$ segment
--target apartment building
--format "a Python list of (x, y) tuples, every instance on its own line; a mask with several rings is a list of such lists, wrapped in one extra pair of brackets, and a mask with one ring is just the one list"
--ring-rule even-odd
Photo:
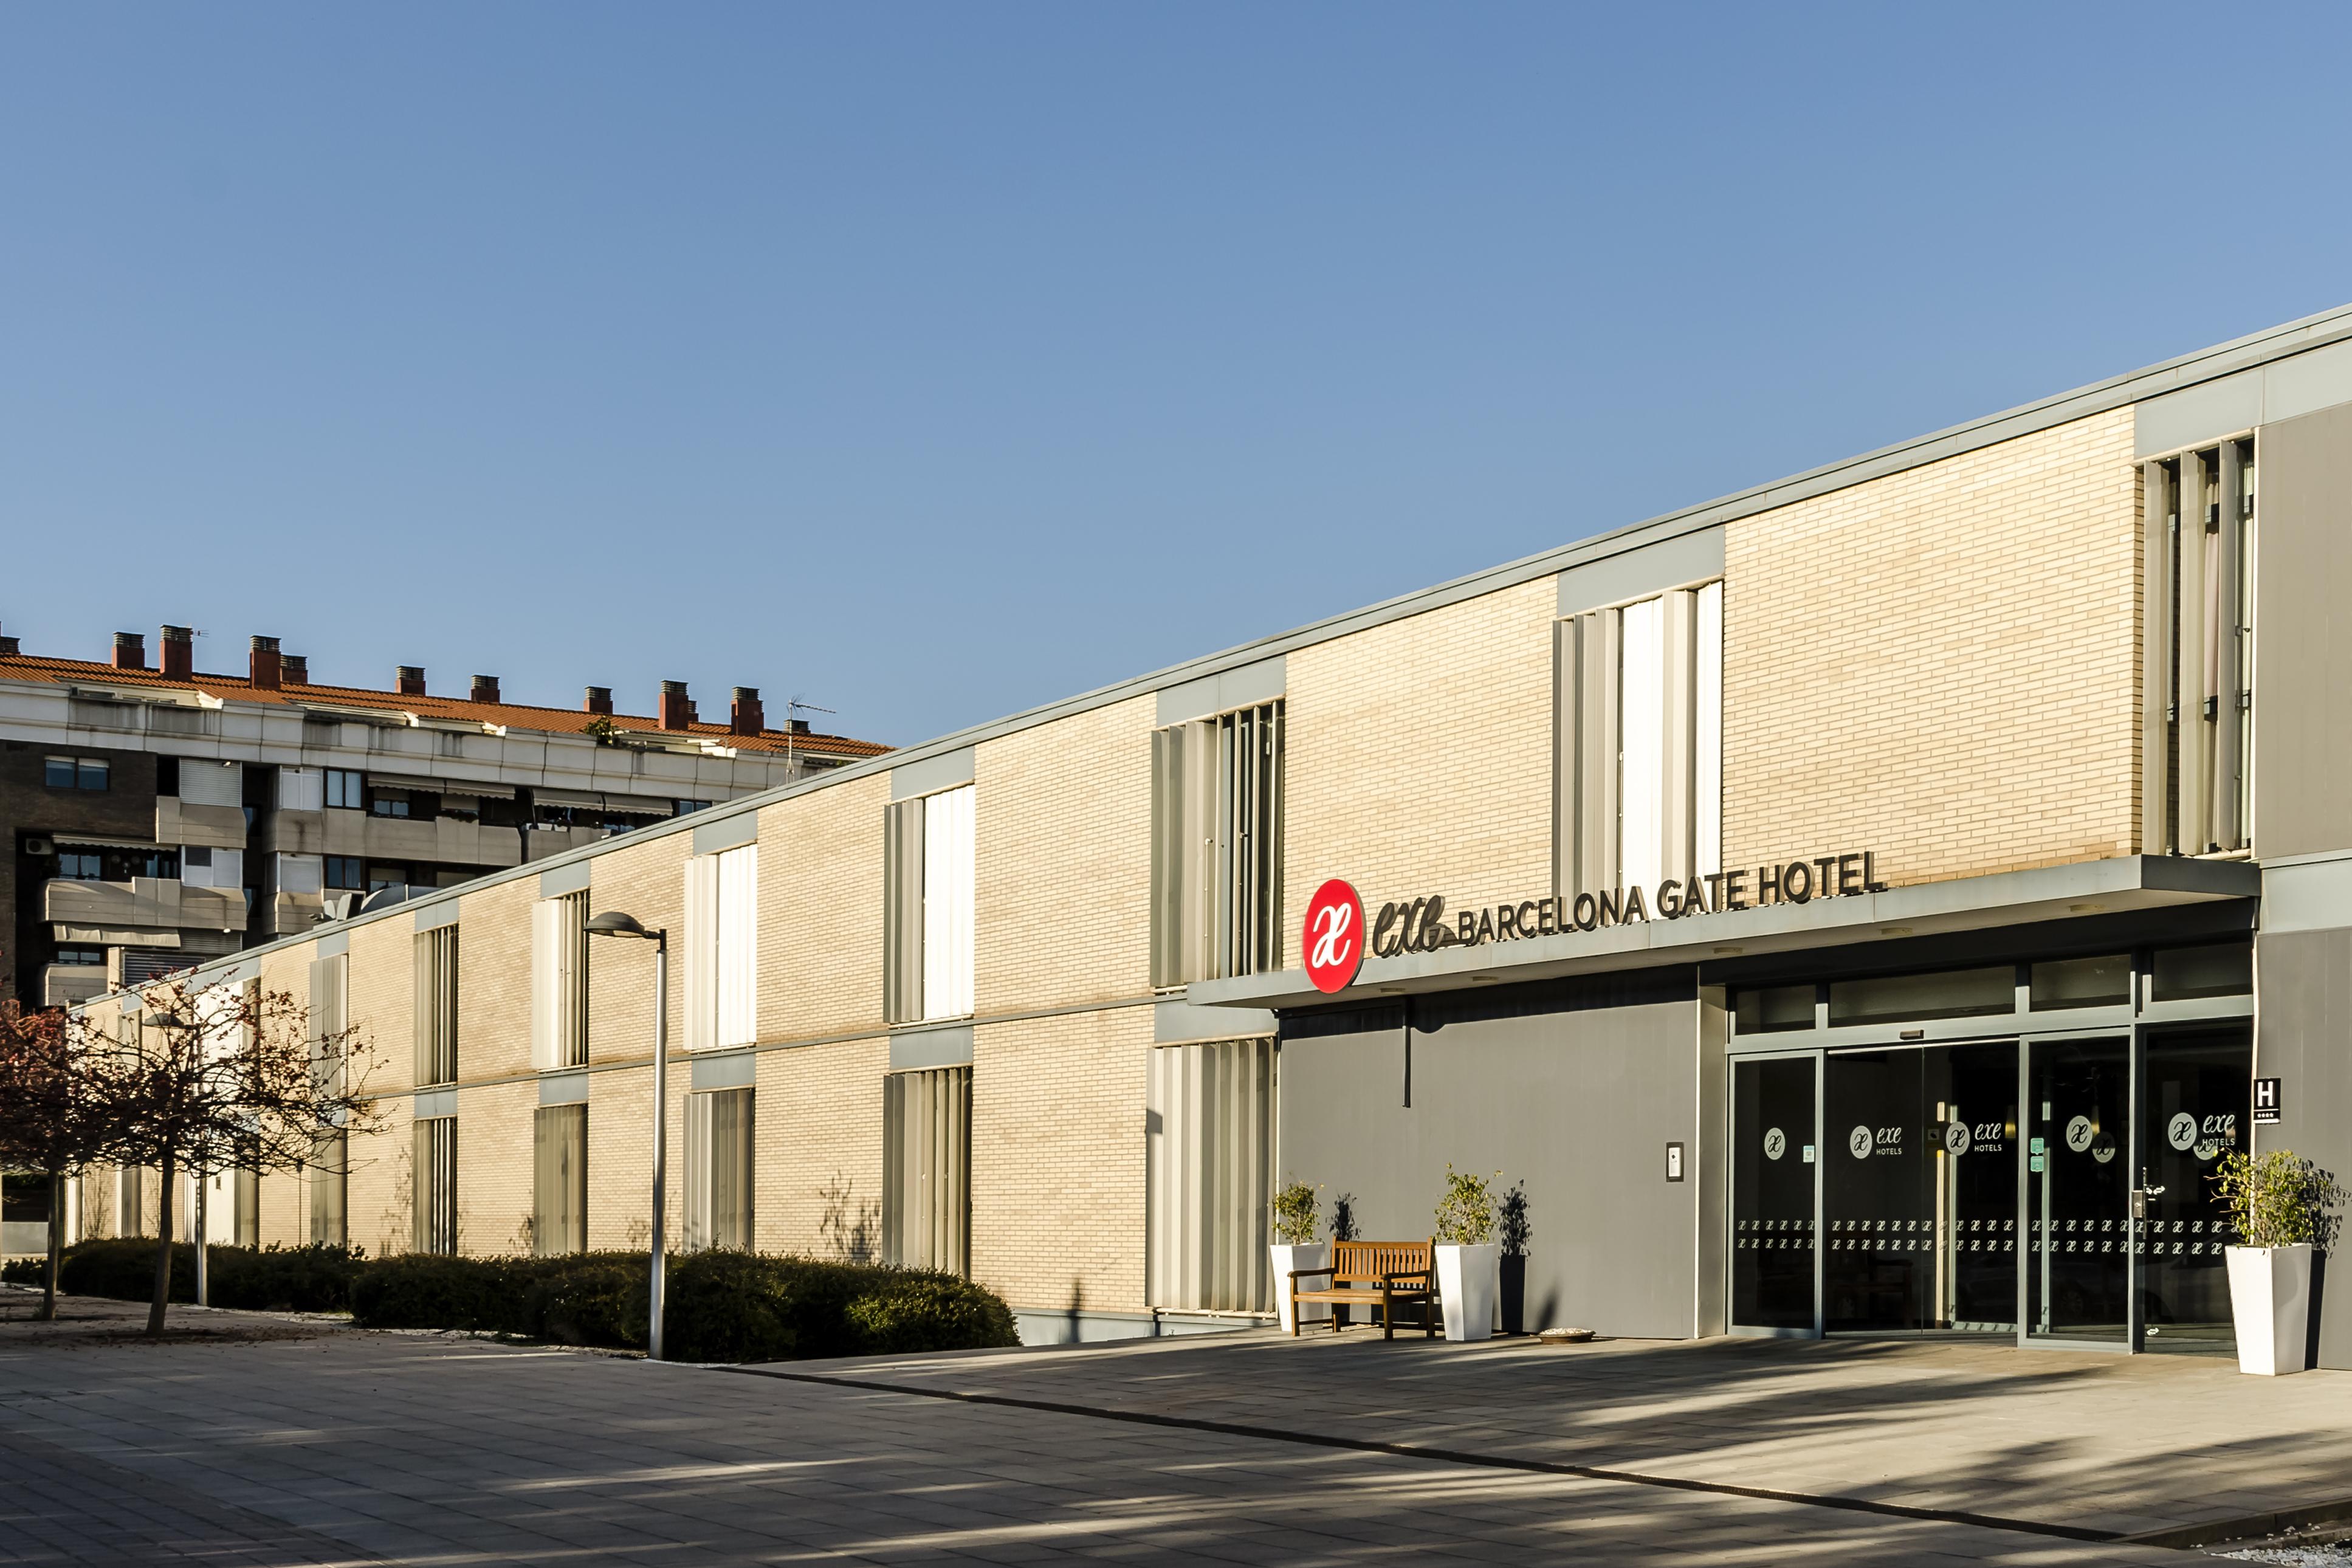
[(430, 694), (423, 668), (403, 666), (390, 692), (311, 684), (305, 658), (282, 651), (276, 637), (252, 637), (247, 673), (236, 678), (196, 672), (190, 629), (166, 626), (152, 666), (141, 634), (116, 633), (110, 663), (37, 657), (0, 636), (0, 818), (11, 851), (0, 865), (0, 906), (13, 910), (0, 981), (33, 1005), (61, 1005), (311, 928), (328, 915), (532, 863), (627, 831), (881, 754), (881, 744), (810, 732), (805, 721), (769, 730), (757, 689), (736, 688), (726, 723), (703, 723), (683, 683), (664, 682), (655, 718), (616, 714), (609, 689), (590, 687), (579, 712), (505, 702), (496, 676), (476, 676), (464, 697)]
[[(677, 959), (667, 1130), (682, 1245), (806, 1250), (963, 1269), (1005, 1294), (1033, 1341), (1163, 1332), (1252, 1319), (1270, 1307), (1266, 1201), (1278, 1180), (1317, 1183), (1366, 1237), (1425, 1237), (1447, 1165), (1523, 1183), (1532, 1215), (1529, 1316), (1625, 1335), (1955, 1333), (2020, 1345), (2227, 1352), (2231, 1336), (2212, 1166), (2226, 1151), (2284, 1146), (2352, 1169), (2352, 798), (2336, 787), (2352, 738), (2352, 656), (2333, 618), (2352, 586), (2352, 309), (2316, 317), (992, 723), (313, 929), (205, 966), (210, 983), (281, 988), (373, 1040), (389, 1126), (296, 1175), (263, 1177), (236, 1208), (255, 1237), (484, 1253), (644, 1244), (652, 1122), (652, 952), (584, 934), (592, 913), (616, 910), (664, 932)], [(89, 1173), (85, 1210), (100, 1227), (155, 1214), (152, 1175)], [(2352, 1290), (2327, 1295), (2321, 1362), (2352, 1366)], [(135, 992), (87, 1005), (96, 1027), (137, 1027)], [(1393, 745), (1405, 710), (1423, 743)]]

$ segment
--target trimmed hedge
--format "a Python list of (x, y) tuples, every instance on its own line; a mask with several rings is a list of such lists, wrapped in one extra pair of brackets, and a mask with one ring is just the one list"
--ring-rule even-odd
[[(480, 1331), (543, 1342), (626, 1350), (645, 1349), (648, 1255), (626, 1252), (484, 1258), (410, 1254), (369, 1260), (336, 1247), (252, 1249), (215, 1246), (208, 1259), (213, 1305), (250, 1310), (351, 1311), (361, 1327)], [(1011, 1312), (996, 1294), (957, 1276), (890, 1267), (708, 1250), (678, 1258), (667, 1270), (667, 1352), (674, 1360), (742, 1362), (1011, 1346), (1019, 1342)], [(156, 1242), (136, 1238), (84, 1242), (65, 1251), (59, 1285), (66, 1292), (144, 1301), (152, 1294)], [(173, 1247), (172, 1300), (194, 1300), (194, 1249), (184, 1243)]]

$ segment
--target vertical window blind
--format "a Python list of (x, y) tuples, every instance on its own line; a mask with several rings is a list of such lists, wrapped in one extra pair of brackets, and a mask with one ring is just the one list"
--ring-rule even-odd
[(116, 1235), (124, 1238), (144, 1235), (144, 1223), (142, 1210), (142, 1173), (138, 1167), (118, 1169)]
[(451, 1116), (418, 1120), (414, 1125), (413, 1173), (413, 1249), (423, 1254), (454, 1255), (458, 1248), (457, 1192), (457, 1119)]
[(719, 1248), (750, 1249), (753, 1237), (754, 1089), (742, 1088), (689, 1094), (687, 1108), (687, 1184), (686, 1245), (689, 1249)]
[(1151, 975), (1154, 987), (1277, 970), (1283, 963), (1281, 890), (1285, 704), (1277, 701), (1155, 731), (1152, 753)]
[(559, 1256), (586, 1250), (586, 1131), (588, 1108), (584, 1103), (539, 1107), (534, 1119), (534, 1203), (532, 1233), (534, 1252), (541, 1256)]
[(883, 1222), (885, 1260), (892, 1264), (962, 1274), (969, 1273), (970, 1066), (893, 1073), (885, 1079), (885, 1151)]
[(716, 854), (693, 857), (687, 863), (688, 940), (685, 945), (688, 1049), (709, 1049), (752, 1044), (757, 1036), (758, 846), (754, 843)]
[(1563, 894), (1640, 886), (1653, 895), (1658, 882), (1711, 874), (1721, 869), (1723, 584), (1717, 582), (1565, 618), (1558, 624), (1555, 654), (1555, 880)]
[(1267, 1249), (1274, 1161), (1276, 1046), (1269, 1039), (1155, 1047), (1151, 1052), (1147, 1089), (1148, 1295), (1154, 1308), (1257, 1313), (1268, 1310), (1272, 1289)]
[(2254, 443), (2243, 437), (2143, 465), (2146, 552), (2144, 808), (2148, 825), (2143, 840), (2149, 851), (2200, 855), (2249, 847), (2253, 647)]
[(532, 1056), (534, 1067), (542, 1071), (582, 1066), (586, 1062), (588, 939), (585, 931), (587, 895), (584, 891), (538, 900), (532, 910)]
[(320, 1135), (314, 1142), (308, 1172), (310, 1238), (313, 1245), (343, 1246), (348, 1244), (348, 1134), (339, 1130)]
[[(306, 1023), (313, 1076), (323, 1094), (342, 1094), (347, 1080), (342, 1036), (349, 1025), (349, 957), (345, 952), (313, 960), (309, 966), (310, 1004)], [(310, 1162), (304, 1174), (309, 1189), (310, 1238), (316, 1245), (344, 1245), (347, 1241), (348, 1142), (342, 1131), (323, 1132), (315, 1142)]]
[(885, 819), (885, 1017), (893, 1023), (969, 1016), (975, 1008), (976, 786), (965, 785), (888, 805)]
[(459, 929), (454, 923), (415, 935), (415, 1083), (421, 1087), (454, 1082), (457, 1076)]
[(239, 1166), (233, 1174), (234, 1246), (257, 1249), (259, 1245), (259, 1173), (250, 1166)]

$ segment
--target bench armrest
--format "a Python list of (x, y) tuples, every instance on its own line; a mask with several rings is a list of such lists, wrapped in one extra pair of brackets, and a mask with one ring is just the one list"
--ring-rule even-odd
[(1430, 1280), (1433, 1272), (1430, 1268), (1422, 1270), (1401, 1271), (1385, 1274), (1381, 1277), (1383, 1283), (1392, 1285), (1401, 1280)]
[(1317, 1268), (1297, 1269), (1288, 1271), (1288, 1278), (1295, 1281), (1303, 1278), (1331, 1275), (1336, 1271), (1331, 1266)]

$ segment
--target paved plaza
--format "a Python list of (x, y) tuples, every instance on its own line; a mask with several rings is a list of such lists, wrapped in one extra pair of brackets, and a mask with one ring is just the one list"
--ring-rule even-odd
[[(196, 1336), (159, 1346), (126, 1342), (135, 1310), (75, 1300), (60, 1331), (34, 1331), (17, 1297), (0, 1304), (0, 1561), (27, 1563), (358, 1564), (1194, 1562), (1323, 1564), (1438, 1562), (2163, 1563), (2200, 1560), (2159, 1546), (2057, 1537), (2065, 1475), (2098, 1479), (2079, 1424), (2052, 1428), (2046, 1399), (2180, 1420), (2168, 1447), (2138, 1431), (2108, 1452), (2117, 1471), (2129, 1447), (2199, 1468), (2147, 1479), (2147, 1492), (2252, 1498), (2237, 1483), (2263, 1466), (2300, 1474), (2340, 1455), (2349, 1379), (2320, 1374), (2256, 1387), (2282, 1411), (2270, 1447), (2250, 1450), (2210, 1426), (2236, 1418), (2227, 1369), (2166, 1362), (1978, 1364), (1948, 1348), (1593, 1346), (1576, 1352), (1246, 1336), (1140, 1346), (791, 1365), (784, 1378), (436, 1336), (365, 1333), (227, 1314), (174, 1313)], [(1948, 1498), (2035, 1528), (2009, 1528), (1708, 1489), (1783, 1489), (1810, 1475), (1832, 1500)], [(1573, 1452), (1590, 1468), (1648, 1471), (1633, 1480), (1535, 1468)], [(2078, 1521), (2104, 1517), (2137, 1482), (2116, 1474)], [(1335, 1446), (1379, 1433), (1449, 1457)], [(2332, 1404), (2326, 1434), (2292, 1423)]]

